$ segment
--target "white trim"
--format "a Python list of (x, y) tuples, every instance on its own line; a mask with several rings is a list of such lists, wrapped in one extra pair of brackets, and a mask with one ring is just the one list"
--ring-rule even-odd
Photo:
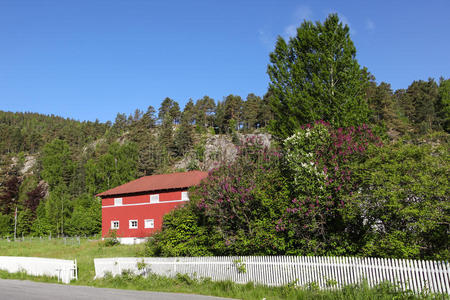
[[(129, 229), (138, 229), (138, 220), (136, 219), (132, 219), (134, 220), (129, 220)], [(134, 226), (136, 227), (132, 226), (132, 222), (136, 222), (136, 226)]]
[(114, 198), (114, 206), (122, 206), (123, 202), (123, 198)]
[(150, 195), (150, 203), (158, 203), (159, 201), (159, 194), (154, 194)]
[(154, 228), (154, 219), (145, 219), (144, 222), (144, 228)]
[(189, 201), (189, 196), (187, 191), (183, 191), (185, 192), (182, 192), (182, 200)]
[[(163, 201), (156, 203), (145, 203), (127, 204), (122, 204), (122, 208), (124, 206), (131, 206), (148, 205), (162, 204), (166, 203), (183, 202), (189, 202), (185, 200), (171, 200), (169, 201)], [(106, 206), (102, 206), (102, 208), (106, 208), (117, 207), (119, 206), (112, 205), (108, 205)]]
[[(111, 221), (111, 225), (110, 229), (115, 230), (115, 229), (119, 229), (120, 227), (120, 221), (118, 220), (113, 220)], [(114, 226), (114, 223), (117, 222), (117, 227)]]

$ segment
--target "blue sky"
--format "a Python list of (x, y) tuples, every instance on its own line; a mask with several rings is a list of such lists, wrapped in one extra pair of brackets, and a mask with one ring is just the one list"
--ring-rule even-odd
[(262, 96), (267, 90), (268, 80), (266, 69), (277, 36), (289, 37), (304, 19), (323, 21), (330, 12), (337, 12), (343, 21), (349, 24), (352, 38), (357, 48), (357, 58), (360, 64), (367, 67), (377, 80), (390, 83), (394, 89), (405, 88), (414, 80), (444, 77), (450, 77), (450, 0), (408, 1), (263, 1), (207, 1), (93, 0), (67, 1), (63, 0), (45, 1), (0, 0), (0, 110), (15, 111), (27, 111), (59, 115), (81, 120), (113, 121), (118, 112), (130, 114), (137, 108), (144, 110), (151, 104), (157, 108), (165, 97), (172, 97), (183, 107), (190, 97), (195, 100), (207, 95), (219, 101), (229, 93), (246, 97), (249, 92)]

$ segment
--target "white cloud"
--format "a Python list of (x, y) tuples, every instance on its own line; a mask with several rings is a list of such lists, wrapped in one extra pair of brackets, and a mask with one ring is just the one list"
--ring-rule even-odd
[(371, 19), (367, 19), (366, 22), (366, 28), (370, 31), (374, 31), (375, 29), (375, 24)]
[(297, 31), (296, 30), (304, 20), (307, 20), (311, 18), (313, 14), (312, 10), (307, 6), (302, 5), (297, 7), (294, 13), (294, 23), (287, 26), (286, 26), (284, 30), (284, 34), (287, 38), (295, 36)]

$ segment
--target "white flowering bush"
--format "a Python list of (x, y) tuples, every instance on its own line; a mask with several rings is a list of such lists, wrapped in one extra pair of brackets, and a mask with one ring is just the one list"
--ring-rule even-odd
[(309, 126), (297, 132), (293, 135), (285, 139), (283, 143), (285, 151), (285, 161), (293, 181), (293, 185), (297, 191), (303, 194), (308, 194), (315, 193), (317, 189), (322, 190), (325, 183), (326, 175), (323, 170), (319, 165), (319, 161), (317, 159), (317, 151), (327, 146), (330, 141), (330, 135), (326, 125), (319, 123), (314, 126)]

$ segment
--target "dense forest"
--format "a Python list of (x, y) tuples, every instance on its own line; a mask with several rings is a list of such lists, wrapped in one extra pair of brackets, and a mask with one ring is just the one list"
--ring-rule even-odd
[[(393, 90), (388, 82), (377, 83), (375, 77), (356, 61), (356, 50), (350, 38), (348, 26), (341, 24), (336, 15), (331, 15), (322, 23), (305, 22), (297, 30), (297, 36), (287, 41), (280, 37), (271, 55), (267, 70), (270, 80), (266, 95), (250, 94), (244, 99), (236, 95), (228, 95), (219, 100), (206, 96), (195, 101), (190, 98), (182, 110), (175, 99), (164, 98), (157, 110), (150, 105), (145, 111), (138, 109), (131, 115), (118, 113), (114, 122), (80, 121), (34, 113), (0, 112), (0, 236), (11, 237), (14, 231), (14, 219), (17, 211), (17, 235), (93, 235), (99, 233), (101, 226), (101, 205), (95, 194), (144, 175), (180, 171), (177, 162), (189, 160), (182, 170), (201, 169), (206, 145), (210, 137), (223, 137), (234, 143), (238, 150), (234, 162), (217, 160), (218, 166), (210, 171), (209, 179), (192, 192), (190, 205), (165, 217), (163, 230), (148, 246), (149, 255), (326, 254), (338, 255), (347, 254), (395, 257), (449, 258), (449, 183), (450, 79), (443, 78), (413, 81), (406, 89)], [(267, 147), (258, 142), (258, 134), (271, 135), (271, 146)]]

